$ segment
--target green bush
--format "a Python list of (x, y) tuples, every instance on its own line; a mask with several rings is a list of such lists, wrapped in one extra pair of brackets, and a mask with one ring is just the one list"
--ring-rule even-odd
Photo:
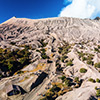
[(92, 60), (94, 56), (93, 54), (88, 54), (88, 55), (87, 59), (90, 60)]
[(87, 60), (87, 64), (92, 65), (94, 64), (94, 62), (90, 60)]
[(79, 81), (79, 77), (75, 77), (74, 81), (78, 83)]
[(99, 88), (96, 92), (96, 96), (99, 97), (100, 97), (100, 90)]
[(97, 78), (96, 81), (97, 82), (99, 83), (100, 81), (100, 79)]
[(20, 58), (19, 61), (22, 65), (28, 65), (29, 63), (29, 59), (26, 57), (22, 57), (24, 58)]
[(66, 55), (64, 55), (61, 57), (61, 61), (64, 62), (65, 59), (68, 58)]
[(67, 43), (66, 42), (63, 46), (59, 47), (58, 48), (58, 52), (63, 55), (69, 53), (67, 52), (71, 52), (70, 51), (71, 46)]
[(71, 86), (71, 82), (68, 78), (67, 80), (66, 78), (65, 83), (67, 86)]
[(42, 53), (41, 56), (43, 59), (47, 59), (49, 57), (45, 54), (47, 53)]
[(42, 49), (39, 50), (44, 53), (46, 52), (46, 50), (42, 48)]
[(0, 67), (1, 71), (4, 71), (5, 69), (5, 73), (8, 72), (9, 72), (10, 77), (12, 75), (17, 71), (21, 69), (25, 66), (29, 64), (30, 62), (29, 55), (30, 57), (30, 52), (26, 49), (21, 50), (17, 49), (12, 51), (9, 49), (4, 49), (4, 51), (3, 49), (1, 53), (0, 51)]
[(79, 57), (84, 57), (84, 55), (83, 51), (79, 52), (78, 50), (77, 54), (78, 52)]
[(94, 51), (99, 52), (100, 52), (98, 48), (94, 48)]
[(67, 78), (63, 75), (63, 76), (59, 78), (64, 82), (64, 80)]
[(72, 63), (73, 60), (74, 59), (70, 60), (69, 60), (66, 65), (67, 66), (73, 66), (73, 61)]
[(87, 71), (87, 69), (83, 68), (81, 68), (80, 71), (80, 73), (86, 73)]
[(13, 67), (13, 64), (9, 63), (8, 64), (8, 70), (11, 71)]
[(100, 61), (99, 63), (95, 63), (94, 66), (95, 67), (100, 68)]
[(95, 80), (93, 78), (89, 78), (88, 81), (95, 83)]
[(95, 90), (97, 90), (97, 86), (96, 85)]
[(57, 92), (61, 90), (57, 85), (53, 85), (53, 87), (49, 90), (52, 92)]
[(86, 61), (88, 59), (86, 57), (82, 57), (82, 61)]

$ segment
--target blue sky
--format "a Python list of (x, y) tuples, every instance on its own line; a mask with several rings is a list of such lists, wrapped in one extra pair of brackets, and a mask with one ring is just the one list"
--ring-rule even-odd
[(0, 23), (1, 23), (9, 19), (14, 16), (16, 16), (18, 18), (27, 18), (36, 19), (52, 17), (68, 17), (85, 18), (90, 18), (92, 19), (98, 16), (100, 17), (100, 0), (0, 0)]
[[(64, 4), (64, 0), (0, 0), (0, 23), (1, 23), (14, 16), (16, 16), (18, 18), (24, 18), (22, 17), (27, 18), (35, 19), (42, 18), (53, 17), (57, 17), (61, 10), (65, 5)], [(68, 1), (67, 4), (68, 6)]]

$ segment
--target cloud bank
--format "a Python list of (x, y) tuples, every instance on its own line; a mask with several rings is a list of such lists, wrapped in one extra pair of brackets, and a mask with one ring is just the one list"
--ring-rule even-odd
[(72, 3), (66, 6), (66, 7), (62, 9), (59, 15), (61, 17), (68, 17), (83, 18), (91, 18), (92, 19), (98, 16), (100, 17), (100, 0), (64, 0), (64, 4), (68, 4), (66, 3), (70, 2)]

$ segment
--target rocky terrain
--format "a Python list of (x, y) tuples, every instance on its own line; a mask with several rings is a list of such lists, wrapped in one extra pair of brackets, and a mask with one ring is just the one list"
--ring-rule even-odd
[(41, 19), (35, 20), (23, 18), (16, 18), (14, 17), (3, 23), (0, 26), (0, 100), (99, 100), (100, 94), (100, 21), (98, 20), (83, 19), (73, 18), (62, 17), (54, 18)]

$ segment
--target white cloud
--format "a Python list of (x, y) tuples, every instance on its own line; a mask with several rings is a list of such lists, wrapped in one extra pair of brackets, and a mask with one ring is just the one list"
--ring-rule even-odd
[(84, 18), (94, 18), (98, 16), (100, 16), (99, 13), (100, 15), (100, 0), (64, 0), (64, 2), (73, 2), (71, 4), (62, 9), (62, 10), (59, 15), (61, 17), (69, 17)]

